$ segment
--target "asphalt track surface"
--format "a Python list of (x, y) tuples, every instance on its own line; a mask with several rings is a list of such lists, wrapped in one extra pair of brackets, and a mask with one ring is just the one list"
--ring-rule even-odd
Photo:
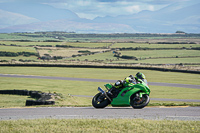
[[(41, 79), (45, 79), (58, 80), (62, 80), (77, 81), (81, 81), (98, 82), (114, 83), (118, 80), (99, 79), (95, 79), (81, 78), (62, 77), (43, 76), (26, 75), (7, 74), (0, 74), (0, 77), (4, 77), (19, 78)], [(200, 85), (194, 85), (184, 84), (168, 83), (151, 82), (150, 82), (147, 84), (154, 86), (161, 86), (176, 87), (187, 88), (196, 89), (200, 89)], [(200, 100), (186, 99), (172, 99), (156, 98), (151, 98), (151, 100), (162, 101), (172, 101), (189, 102), (200, 102)], [(77, 95), (73, 95), (73, 96), (84, 97), (93, 97), (91, 96)]]
[(40, 108), (14, 108), (0, 109), (0, 120), (8, 120), (29, 119), (41, 119), (45, 118), (56, 119), (118, 119), (118, 118), (122, 119), (126, 118), (127, 119), (137, 119), (135, 118), (141, 119), (162, 120), (164, 119), (169, 120), (191, 120), (200, 121), (200, 107), (172, 107), (174, 108), (166, 107), (146, 107), (142, 109), (134, 109), (130, 107), (107, 107), (103, 109), (96, 109), (92, 107), (44, 107)]

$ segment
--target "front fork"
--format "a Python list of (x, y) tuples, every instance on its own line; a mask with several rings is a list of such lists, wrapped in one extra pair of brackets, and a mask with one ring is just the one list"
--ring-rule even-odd
[(104, 96), (109, 99), (110, 102), (112, 102), (112, 100), (107, 94), (101, 87), (98, 87), (98, 91), (102, 93), (102, 95), (106, 95)]
[(141, 99), (145, 93), (146, 94), (147, 93), (141, 92), (140, 92), (139, 95)]
[(137, 100), (141, 100), (141, 98), (142, 98), (144, 94), (147, 94), (143, 92), (138, 92), (140, 93), (136, 93), (136, 98)]

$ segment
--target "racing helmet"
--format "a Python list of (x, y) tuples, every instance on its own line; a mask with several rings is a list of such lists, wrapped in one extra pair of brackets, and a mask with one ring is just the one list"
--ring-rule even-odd
[(118, 80), (115, 84), (115, 86), (114, 84), (115, 88), (119, 88), (123, 86), (123, 81), (122, 80)]
[(132, 83), (133, 81), (134, 80), (130, 77), (126, 77), (128, 78), (125, 78), (125, 82), (128, 83)]
[(145, 75), (143, 73), (139, 72), (138, 72), (135, 77), (138, 79), (145, 79)]

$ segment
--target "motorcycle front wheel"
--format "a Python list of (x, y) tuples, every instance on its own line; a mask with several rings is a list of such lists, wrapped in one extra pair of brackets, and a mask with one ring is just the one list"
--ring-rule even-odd
[(93, 107), (98, 108), (105, 108), (108, 104), (112, 103), (108, 100), (110, 99), (107, 99), (105, 95), (103, 95), (100, 93), (97, 94), (93, 97), (92, 102)]
[(138, 93), (137, 93), (133, 95), (130, 100), (130, 105), (135, 109), (141, 109), (148, 105), (148, 104), (150, 100), (149, 96), (148, 95), (144, 95), (140, 98)]

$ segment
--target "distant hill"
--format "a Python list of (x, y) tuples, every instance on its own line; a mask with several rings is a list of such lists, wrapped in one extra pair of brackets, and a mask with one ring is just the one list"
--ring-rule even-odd
[(120, 24), (104, 23), (88, 23), (66, 20), (52, 20), (54, 21), (42, 22), (34, 23), (30, 24), (13, 26), (8, 27), (3, 29), (3, 27), (1, 30), (7, 33), (16, 32), (28, 32), (47, 31), (63, 31), (72, 32), (74, 31), (82, 33), (114, 33), (116, 32), (127, 33), (131, 31), (132, 32), (137, 32), (129, 26), (124, 24)]
[(93, 20), (96, 22), (100, 22), (102, 23), (105, 21), (111, 23), (119, 23), (129, 25), (137, 31), (139, 32), (156, 33), (172, 33), (175, 31), (180, 30), (191, 33), (192, 32), (199, 33), (200, 31), (200, 2), (199, 4), (186, 7), (176, 10), (172, 10), (177, 8), (174, 8), (180, 5), (178, 3), (169, 6), (157, 11), (143, 11), (136, 14), (130, 15), (126, 15), (114, 17), (99, 17)]
[(200, 33), (200, 3), (195, 5), (191, 5), (182, 7), (180, 3), (175, 3), (161, 9), (157, 11), (142, 11), (136, 14), (128, 15), (122, 15), (114, 17), (109, 16), (103, 17), (98, 17), (93, 20), (84, 19), (80, 18), (76, 14), (69, 10), (65, 9), (59, 9), (52, 7), (48, 5), (35, 3), (26, 3), (12, 2), (10, 3), (0, 3), (0, 20), (0, 32), (25, 32), (48, 31), (65, 31), (69, 32), (73, 31), (79, 33), (142, 33), (174, 33), (177, 31), (183, 31), (187, 33)]
[(18, 14), (22, 14), (22, 15), (37, 19), (41, 21), (46, 21), (62, 19), (75, 19), (79, 18), (76, 14), (69, 10), (65, 9), (58, 9), (45, 4), (40, 4), (32, 2), (33, 3), (29, 2), (11, 2), (7, 3), (0, 3), (0, 9), (3, 10), (10, 12), (16, 13)]
[(0, 28), (8, 27), (11, 26), (16, 25), (20, 25), (30, 23), (39, 22), (39, 20), (37, 19), (22, 15), (22, 14), (15, 13), (2, 10), (0, 10), (0, 15), (1, 13), (0, 18)]

